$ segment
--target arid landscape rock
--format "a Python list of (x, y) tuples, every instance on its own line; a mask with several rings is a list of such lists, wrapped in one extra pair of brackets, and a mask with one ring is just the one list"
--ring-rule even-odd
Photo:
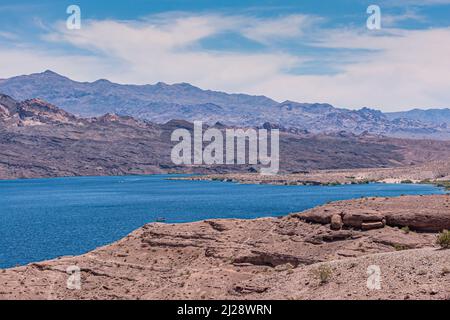
[(387, 168), (362, 168), (346, 169), (324, 170), (310, 170), (285, 174), (271, 175), (264, 175), (248, 173), (209, 174), (189, 177), (175, 178), (185, 180), (204, 180), (227, 181), (240, 183), (284, 185), (328, 185), (351, 184), (362, 184), (372, 182), (395, 183), (444, 183), (450, 180), (450, 161), (447, 159), (438, 161), (429, 160), (419, 161), (424, 163), (415, 165), (391, 167)]
[[(438, 223), (450, 221), (450, 195), (435, 196), (412, 196), (392, 198), (372, 198), (335, 202), (308, 211), (279, 218), (266, 218), (250, 220), (213, 220), (182, 224), (151, 223), (146, 225), (119, 241), (80, 256), (63, 258), (0, 271), (0, 299), (236, 299), (450, 299), (450, 251), (441, 249), (436, 244), (436, 232), (415, 232), (411, 230), (438, 230)], [(75, 265), (81, 270), (81, 290), (67, 289), (69, 275), (66, 269)], [(367, 285), (370, 272), (374, 266), (380, 270), (381, 289), (374, 289)], [(336, 214), (345, 216), (350, 213), (341, 230), (332, 230), (329, 223)], [(363, 231), (363, 223), (376, 223), (386, 216), (386, 226)], [(441, 220), (428, 219), (439, 215)], [(411, 227), (408, 231), (399, 227)]]
[[(192, 130), (193, 124), (182, 120), (173, 120), (163, 124), (157, 124), (128, 117), (109, 114), (92, 118), (79, 118), (40, 99), (35, 99), (19, 102), (5, 95), (0, 95), (0, 179), (72, 176), (91, 176), (161, 173), (237, 173), (255, 172), (255, 167), (248, 165), (178, 166), (173, 164), (170, 158), (170, 153), (174, 143), (170, 141), (170, 135), (177, 127)], [(417, 172), (416, 167), (409, 169), (410, 165), (450, 159), (450, 141), (440, 141), (397, 139), (370, 135), (338, 134), (315, 134), (293, 131), (282, 131), (280, 137), (280, 173), (289, 173), (325, 169), (402, 167), (406, 176), (411, 176), (411, 172)], [(324, 173), (328, 180), (333, 179), (333, 174)], [(369, 178), (374, 171), (370, 169), (367, 174)], [(217, 123), (217, 128), (224, 129), (223, 125)], [(298, 180), (306, 179), (300, 173)]]
[(450, 197), (407, 196), (403, 196), (399, 198), (365, 198), (351, 201), (343, 201), (335, 202), (332, 206), (318, 207), (303, 213), (297, 214), (299, 218), (308, 222), (312, 222), (324, 224), (332, 223), (333, 217), (337, 215), (341, 216), (343, 223), (343, 227), (349, 228), (362, 229), (383, 228), (385, 225), (393, 227), (407, 227), (412, 230), (427, 232), (438, 232), (446, 229), (450, 229)]
[[(117, 242), (76, 257), (65, 257), (0, 271), (0, 299), (450, 299), (450, 254), (436, 245), (437, 232), (450, 228), (450, 195), (433, 196), (405, 196), (394, 198), (366, 198), (335, 202), (280, 218), (212, 220), (181, 224), (152, 223), (144, 226)], [(290, 185), (329, 185), (377, 182), (396, 183), (447, 183), (450, 178), (450, 142), (393, 138), (367, 132), (359, 133), (341, 131), (332, 133), (313, 133), (303, 128), (288, 128), (260, 120), (264, 128), (280, 128), (281, 172), (276, 176), (257, 175), (255, 166), (175, 166), (170, 159), (171, 147), (170, 135), (177, 127), (192, 130), (193, 124), (184, 120), (173, 120), (160, 124), (111, 113), (89, 118), (78, 117), (40, 99), (18, 101), (0, 94), (0, 179), (71, 176), (89, 176), (164, 173), (208, 173), (183, 179)], [(373, 267), (380, 269), (381, 289), (368, 288), (368, 274)], [(354, 116), (369, 117), (382, 126), (387, 123), (383, 115), (364, 109)], [(72, 275), (68, 270), (80, 270), (81, 290), (67, 287)], [(312, 107), (287, 102), (280, 105), (288, 114)], [(158, 84), (166, 90), (197, 90), (185, 85), (172, 87)], [(238, 106), (252, 96), (232, 96)], [(336, 116), (334, 108), (326, 104), (313, 107), (329, 109)], [(217, 110), (216, 106), (206, 104), (201, 110)], [(217, 122), (214, 126), (222, 131), (228, 126)], [(101, 80), (96, 86), (108, 87), (110, 83)], [(261, 102), (272, 103), (266, 98), (260, 97)], [(231, 98), (218, 94), (217, 99)]]
[(209, 90), (204, 90), (187, 83), (168, 84), (160, 82), (153, 85), (123, 85), (103, 79), (92, 82), (78, 82), (48, 70), (44, 72), (14, 77), (0, 81), (0, 91), (19, 100), (24, 100), (39, 97), (72, 113), (83, 116), (97, 117), (107, 113), (117, 113), (158, 123), (164, 123), (173, 119), (182, 119), (190, 122), (201, 120), (211, 125), (219, 121), (229, 126), (248, 127), (261, 126), (264, 122), (273, 127), (299, 132), (354, 134), (369, 134), (422, 139), (448, 139), (450, 135), (448, 124), (450, 120), (449, 110), (413, 110), (409, 112), (387, 113), (365, 107), (358, 110), (352, 110), (335, 107), (327, 103), (302, 103), (291, 101), (278, 102), (264, 96), (256, 96), (245, 94), (231, 94)]

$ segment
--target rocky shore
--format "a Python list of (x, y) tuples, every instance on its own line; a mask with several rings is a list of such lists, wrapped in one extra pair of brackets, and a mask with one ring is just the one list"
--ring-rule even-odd
[(444, 161), (434, 161), (426, 164), (396, 167), (382, 168), (324, 170), (314, 170), (294, 173), (273, 175), (263, 175), (256, 173), (211, 174), (179, 178), (171, 178), (182, 180), (201, 180), (216, 181), (235, 182), (247, 184), (263, 184), (286, 185), (328, 185), (351, 184), (360, 184), (372, 182), (393, 183), (433, 183), (446, 187), (450, 186), (450, 162)]
[[(249, 220), (213, 220), (182, 224), (151, 223), (146, 225), (119, 241), (80, 256), (61, 258), (0, 271), (0, 299), (450, 299), (450, 252), (436, 245), (437, 232), (450, 227), (450, 195), (408, 196), (393, 198), (369, 198), (335, 202), (300, 213), (296, 213), (280, 218), (268, 218)], [(66, 284), (70, 276), (67, 271), (71, 265), (80, 268), (81, 289), (69, 289)], [(379, 270), (380, 288), (368, 286), (372, 270)]]

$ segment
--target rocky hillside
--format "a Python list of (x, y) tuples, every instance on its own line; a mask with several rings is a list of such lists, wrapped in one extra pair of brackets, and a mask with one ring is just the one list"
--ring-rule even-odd
[(19, 101), (38, 97), (77, 115), (86, 116), (99, 116), (109, 112), (147, 120), (158, 123), (164, 123), (172, 119), (182, 119), (190, 121), (199, 120), (212, 124), (219, 122), (229, 125), (242, 126), (257, 126), (268, 121), (276, 126), (319, 133), (335, 133), (343, 130), (355, 134), (367, 133), (372, 134), (381, 134), (396, 137), (450, 139), (450, 128), (443, 118), (439, 121), (435, 111), (423, 111), (423, 115), (412, 116), (416, 113), (386, 114), (376, 110), (365, 108), (358, 110), (351, 110), (336, 108), (328, 104), (313, 103), (313, 104), (288, 101), (280, 103), (263, 96), (254, 96), (242, 94), (230, 94), (208, 90), (203, 90), (186, 83), (169, 85), (164, 83), (158, 83), (154, 85), (124, 85), (113, 83), (103, 79), (91, 83), (74, 81), (51, 71), (40, 73), (20, 76), (0, 81), (0, 91), (13, 97)]
[(91, 83), (85, 82), (77, 82), (48, 70), (42, 73), (20, 76), (0, 81), (0, 91), (19, 100), (24, 100), (39, 97), (72, 113), (84, 116), (96, 116), (108, 113), (120, 113), (159, 122), (165, 122), (172, 119), (182, 118), (182, 112), (197, 112), (206, 111), (207, 113), (218, 112), (226, 107), (228, 111), (246, 108), (250, 111), (278, 104), (269, 98), (239, 94), (229, 94), (200, 89), (189, 84), (185, 83), (170, 85), (161, 82), (154, 85), (121, 85), (102, 79)]
[[(19, 102), (5, 95), (0, 95), (0, 178), (52, 177), (57, 176), (146, 174), (152, 173), (183, 172), (218, 173), (255, 171), (251, 166), (174, 166), (169, 156), (173, 145), (169, 138), (175, 128), (185, 128), (192, 130), (192, 123), (180, 120), (173, 120), (161, 125), (128, 117), (111, 114), (90, 118), (77, 117), (42, 100), (36, 99)], [(329, 169), (390, 167), (450, 158), (450, 142), (438, 141), (395, 139), (364, 134), (356, 135), (347, 133), (331, 134), (317, 134), (301, 131), (286, 130), (281, 132), (280, 145), (280, 162), (281, 172), (292, 172), (316, 169)], [(217, 124), (216, 128), (225, 129), (223, 125)]]
[[(449, 195), (436, 196), (412, 196), (389, 199), (375, 198), (336, 202), (309, 211), (280, 218), (268, 218), (252, 220), (213, 220), (182, 224), (148, 224), (115, 243), (80, 256), (63, 258), (0, 271), (0, 299), (450, 299), (450, 256), (448, 250), (440, 249), (436, 244), (436, 231), (450, 226)], [(67, 288), (68, 268), (74, 266), (80, 269), (80, 290)], [(379, 287), (366, 285), (375, 271), (379, 277)]]
[(392, 120), (399, 119), (407, 119), (415, 121), (421, 121), (440, 126), (444, 128), (450, 127), (450, 109), (446, 108), (447, 109), (432, 109), (426, 110), (416, 109), (408, 111), (402, 112), (395, 112), (386, 114), (388, 118)]

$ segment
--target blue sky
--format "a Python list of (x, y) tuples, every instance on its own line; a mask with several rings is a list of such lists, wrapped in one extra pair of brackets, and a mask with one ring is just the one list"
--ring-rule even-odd
[[(355, 0), (315, 1), (311, 0), (247, 1), (173, 0), (95, 1), (17, 1), (2, 0), (0, 7), (0, 79), (50, 69), (80, 81), (93, 81), (102, 77), (120, 83), (188, 82), (206, 89), (267, 95), (277, 100), (294, 100), (304, 102), (328, 102), (337, 106), (350, 108), (369, 107), (391, 111), (415, 108), (450, 107), (450, 0), (388, 0), (373, 1)], [(73, 3), (81, 7), (82, 26), (81, 30), (68, 30), (65, 25), (67, 7)], [(367, 6), (375, 4), (381, 8), (381, 30), (367, 30)]]

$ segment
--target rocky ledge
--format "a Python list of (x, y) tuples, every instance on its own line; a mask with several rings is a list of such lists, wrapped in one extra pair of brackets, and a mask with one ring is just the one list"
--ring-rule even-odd
[[(436, 246), (436, 232), (449, 226), (450, 218), (450, 195), (434, 196), (412, 196), (393, 198), (374, 198), (335, 202), (301, 213), (297, 213), (281, 218), (267, 218), (251, 220), (214, 220), (182, 224), (170, 224), (154, 223), (146, 225), (117, 242), (80, 256), (68, 257), (0, 271), (0, 299), (450, 299), (450, 251)], [(80, 290), (66, 287), (70, 275), (66, 272), (70, 266), (77, 266), (81, 272), (81, 286)], [(367, 286), (373, 270), (379, 270), (379, 288)]]
[(444, 229), (450, 230), (450, 196), (446, 195), (441, 197), (419, 196), (404, 196), (396, 198), (365, 198), (349, 201), (340, 201), (328, 206), (315, 208), (303, 213), (296, 214), (295, 216), (305, 221), (325, 224), (329, 224), (333, 230), (338, 230), (342, 228), (353, 228), (366, 230), (382, 228), (387, 225), (393, 227), (402, 227), (421, 232), (438, 232)]

